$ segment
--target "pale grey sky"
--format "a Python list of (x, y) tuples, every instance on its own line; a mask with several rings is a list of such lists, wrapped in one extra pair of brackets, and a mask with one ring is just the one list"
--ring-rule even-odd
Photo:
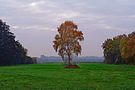
[(34, 56), (39, 56), (43, 54), (46, 55), (53, 56), (57, 55), (52, 46), (52, 42), (56, 33), (57, 33), (57, 28), (60, 24), (66, 20), (71, 20), (75, 22), (78, 26), (80, 30), (84, 33), (85, 40), (82, 43), (83, 52), (82, 50), (82, 56), (103, 56), (101, 46), (104, 40), (112, 37), (119, 34), (130, 33), (135, 30), (135, 0), (0, 0), (0, 19), (1, 19), (11, 26), (11, 30), (15, 35), (17, 40), (19, 40), (28, 51), (29, 55)]

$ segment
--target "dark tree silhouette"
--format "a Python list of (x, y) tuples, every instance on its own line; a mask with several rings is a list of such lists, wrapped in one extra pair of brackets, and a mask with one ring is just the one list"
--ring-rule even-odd
[(15, 37), (13, 33), (11, 31), (10, 33), (9, 25), (8, 25), (4, 22), (1, 20), (0, 21), (0, 65), (7, 65), (22, 64), (27, 62), (28, 55), (27, 57), (27, 49), (24, 48), (19, 42), (15, 40)]

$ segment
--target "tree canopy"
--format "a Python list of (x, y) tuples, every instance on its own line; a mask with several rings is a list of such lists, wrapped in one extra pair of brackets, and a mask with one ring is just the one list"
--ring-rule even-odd
[(18, 64), (27, 63), (33, 59), (28, 56), (27, 55), (27, 49), (24, 48), (19, 42), (15, 40), (15, 37), (13, 33), (11, 31), (10, 33), (9, 25), (8, 25), (4, 22), (1, 20), (0, 21), (0, 65), (11, 65)]
[(130, 33), (132, 34), (127, 35), (123, 34), (124, 35), (119, 35), (113, 38), (114, 39), (109, 39), (105, 40), (105, 41), (102, 46), (104, 54), (105, 59), (104, 61), (105, 63), (116, 64), (123, 64), (121, 63), (130, 64), (135, 64), (135, 32)]
[(80, 30), (79, 32), (77, 25), (71, 21), (65, 21), (65, 22), (61, 24), (58, 28), (58, 33), (55, 37), (55, 40), (53, 41), (54, 45), (53, 46), (56, 52), (58, 52), (58, 55), (60, 55), (64, 61), (67, 56), (68, 60), (68, 65), (69, 65), (73, 64), (71, 63), (72, 59), (72, 55), (74, 54), (78, 56), (80, 54), (81, 54), (82, 49), (80, 43), (78, 42), (84, 40), (83, 34)]

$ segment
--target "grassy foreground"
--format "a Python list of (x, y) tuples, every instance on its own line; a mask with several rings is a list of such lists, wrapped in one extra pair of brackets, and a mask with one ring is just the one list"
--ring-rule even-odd
[(135, 90), (135, 66), (121, 65), (111, 65), (101, 64), (97, 64), (91, 63), (93, 64), (80, 64), (81, 68), (79, 69), (65, 69), (62, 64), (40, 64), (26, 65), (12, 66), (0, 67), (0, 90)]

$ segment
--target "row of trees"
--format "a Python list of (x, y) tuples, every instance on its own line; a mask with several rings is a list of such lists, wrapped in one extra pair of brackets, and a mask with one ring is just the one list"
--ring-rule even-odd
[(113, 38), (114, 39), (109, 39), (105, 40), (105, 41), (102, 46), (104, 54), (105, 59), (104, 61), (105, 63), (114, 64), (135, 64), (135, 32), (131, 32), (133, 33), (127, 35), (123, 34), (124, 35), (119, 35)]
[(24, 48), (19, 42), (15, 40), (15, 37), (13, 33), (11, 31), (10, 33), (9, 25), (8, 25), (4, 22), (1, 20), (0, 21), (0, 65), (9, 65), (22, 64), (31, 63), (35, 63), (36, 61), (37, 60), (30, 58), (32, 57), (27, 56), (27, 49)]

